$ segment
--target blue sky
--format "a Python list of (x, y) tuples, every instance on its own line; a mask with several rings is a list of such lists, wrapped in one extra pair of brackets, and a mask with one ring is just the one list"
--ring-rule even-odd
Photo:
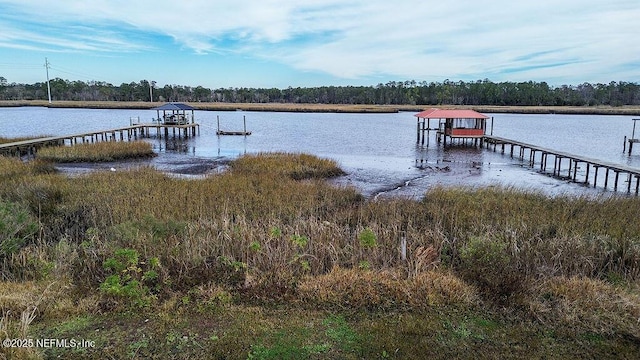
[(338, 85), (374, 85), (394, 80), (439, 81), (445, 80), (546, 81), (552, 85), (621, 81), (640, 82), (640, 4), (637, 0), (537, 0), (533, 1), (493, 0), (395, 0), (259, 0), (185, 0), (181, 1), (149, 0), (0, 0), (0, 75), (9, 82), (32, 83), (45, 80), (44, 57), (51, 62), (50, 77), (86, 81), (103, 81), (118, 85), (124, 82), (154, 80), (160, 86), (171, 84), (210, 87), (272, 87)]

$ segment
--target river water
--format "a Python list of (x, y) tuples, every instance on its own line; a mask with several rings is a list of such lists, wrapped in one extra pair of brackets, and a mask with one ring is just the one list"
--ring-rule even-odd
[[(229, 160), (246, 153), (282, 151), (308, 153), (336, 160), (348, 174), (333, 181), (339, 184), (355, 186), (367, 196), (402, 196), (418, 198), (432, 186), (505, 186), (537, 191), (552, 195), (564, 194), (593, 195), (601, 193), (612, 194), (612, 189), (593, 188), (540, 173), (539, 166), (532, 168), (515, 158), (485, 149), (462, 147), (443, 148), (437, 145), (432, 131), (429, 147), (416, 145), (416, 120), (412, 113), (378, 114), (363, 114), (195, 111), (195, 118), (200, 125), (200, 135), (187, 139), (149, 139), (159, 156), (150, 160), (98, 165), (85, 164), (61, 165), (61, 169), (70, 173), (89, 171), (96, 168), (121, 168), (140, 165), (151, 165), (166, 172), (189, 177), (220, 171)], [(570, 153), (640, 168), (640, 147), (630, 156), (623, 152), (623, 137), (631, 135), (633, 124), (630, 116), (486, 114), (493, 117), (493, 134)], [(128, 126), (131, 117), (138, 117), (145, 123), (157, 115), (154, 110), (112, 110), (23, 107), (19, 108), (0, 108), (0, 137), (73, 134)], [(222, 130), (242, 131), (244, 118), (251, 136), (215, 136), (218, 116)], [(619, 188), (621, 196), (626, 190), (621, 178)], [(578, 175), (585, 170), (579, 167)]]

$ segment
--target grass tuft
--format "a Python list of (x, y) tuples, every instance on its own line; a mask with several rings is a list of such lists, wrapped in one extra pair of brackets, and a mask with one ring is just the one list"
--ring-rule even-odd
[(336, 308), (350, 308), (376, 310), (387, 309), (421, 309), (449, 305), (459, 305), (470, 306), (477, 298), (476, 291), (473, 287), (468, 285), (451, 273), (438, 271), (429, 271), (408, 279), (400, 274), (388, 271), (366, 271), (355, 269), (347, 269), (335, 268), (329, 273), (320, 276), (307, 278), (298, 287), (299, 294), (303, 302)]
[(47, 147), (38, 151), (37, 158), (46, 161), (66, 163), (75, 162), (109, 162), (121, 160), (140, 158), (146, 158), (155, 156), (150, 143), (143, 141), (134, 141), (130, 142), (101, 142), (90, 144), (79, 144), (71, 146)]
[(262, 153), (255, 155), (246, 155), (232, 162), (230, 166), (234, 173), (270, 176), (285, 176), (295, 180), (314, 179), (324, 179), (345, 174), (338, 166), (334, 160), (319, 158), (313, 155), (284, 153)]

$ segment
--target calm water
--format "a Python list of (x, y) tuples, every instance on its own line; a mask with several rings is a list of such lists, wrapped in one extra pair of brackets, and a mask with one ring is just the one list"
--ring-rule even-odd
[[(187, 176), (220, 170), (223, 163), (245, 153), (280, 151), (309, 153), (337, 160), (349, 174), (336, 180), (339, 184), (349, 184), (357, 187), (366, 195), (419, 197), (430, 187), (438, 185), (490, 186), (499, 185), (539, 190), (549, 194), (595, 194), (605, 192), (601, 187), (594, 189), (542, 174), (517, 160), (488, 150), (456, 147), (444, 149), (437, 146), (433, 132), (429, 147), (415, 147), (416, 121), (412, 113), (382, 114), (327, 114), (305, 113), (229, 112), (214, 112), (196, 111), (195, 118), (201, 125), (199, 136), (185, 140), (148, 139), (159, 154), (157, 158), (143, 162), (165, 171)], [(576, 154), (640, 168), (640, 147), (630, 157), (622, 152), (624, 135), (630, 136), (633, 124), (630, 116), (488, 114), (494, 117), (494, 135), (522, 141)], [(152, 119), (157, 113), (151, 110), (118, 110), (25, 108), (0, 108), (0, 137), (44, 135), (64, 135), (127, 126), (131, 117), (139, 117), (143, 121)], [(225, 130), (241, 130), (246, 116), (248, 130), (254, 133), (250, 136), (215, 136), (216, 116), (220, 116), (221, 128)], [(93, 167), (89, 165), (62, 166), (65, 171), (80, 172)], [(104, 164), (97, 167), (128, 167), (131, 163)]]

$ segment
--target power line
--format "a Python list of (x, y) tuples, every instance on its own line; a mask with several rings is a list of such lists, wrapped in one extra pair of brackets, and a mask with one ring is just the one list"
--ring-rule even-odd
[(57, 66), (51, 66), (52, 69), (57, 71), (58, 72), (76, 76), (88, 79), (95, 80), (97, 77), (90, 75), (76, 72), (72, 71), (64, 70), (61, 68)]
[(0, 63), (0, 68), (8, 69), (12, 70), (17, 69), (23, 70), (21, 69), (37, 69), (41, 68), (42, 64), (34, 64), (14, 63)]
[[(81, 78), (88, 80), (92, 80), (99, 81), (97, 80), (103, 77), (85, 73), (77, 71), (60, 66), (53, 66), (47, 59), (44, 66), (48, 69), (54, 70), (57, 72)], [(44, 65), (40, 64), (18, 63), (0, 62), (0, 70), (6, 69), (7, 70), (38, 70)]]
[(89, 80), (97, 80), (103, 77), (97, 76), (90, 74), (80, 72), (70, 69), (69, 69), (59, 66), (55, 65), (57, 66), (51, 66), (51, 69), (55, 70), (58, 72), (64, 73), (70, 75), (83, 78)]

